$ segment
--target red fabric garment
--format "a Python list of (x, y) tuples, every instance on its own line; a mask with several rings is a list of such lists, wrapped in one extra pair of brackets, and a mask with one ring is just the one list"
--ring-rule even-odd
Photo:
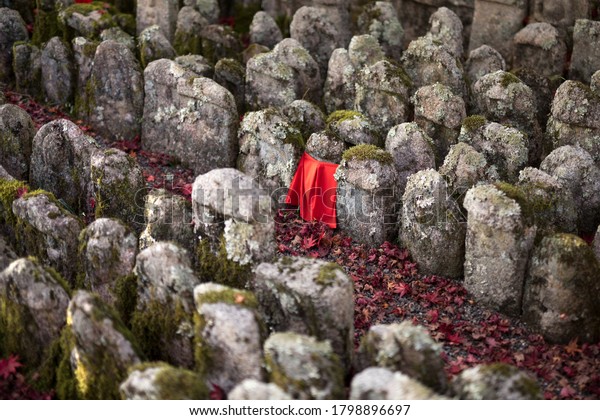
[(339, 165), (332, 163), (319, 161), (315, 159), (305, 152), (300, 161), (296, 172), (290, 186), (285, 203), (300, 207), (300, 216), (305, 220), (310, 221), (317, 220), (325, 223), (332, 228), (336, 228), (336, 199), (337, 183), (333, 177), (336, 170)]

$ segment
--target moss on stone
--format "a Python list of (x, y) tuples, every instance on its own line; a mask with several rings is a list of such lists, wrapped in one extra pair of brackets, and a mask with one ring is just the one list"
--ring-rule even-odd
[(587, 268), (598, 267), (598, 262), (592, 249), (583, 239), (573, 234), (561, 233), (557, 233), (543, 239), (540, 246), (544, 249), (543, 253), (547, 256), (557, 257), (559, 262), (567, 267), (579, 268)]
[(60, 360), (56, 368), (54, 379), (56, 384), (55, 387), (57, 397), (62, 400), (81, 399), (78, 389), (77, 382), (71, 364), (71, 354), (72, 350), (75, 346), (75, 339), (70, 326), (68, 325), (63, 329), (57, 348), (55, 344), (53, 358)]
[(130, 275), (120, 277), (115, 281), (113, 293), (116, 298), (115, 303), (115, 308), (119, 314), (124, 323), (128, 328), (132, 328), (132, 316), (135, 311), (137, 303), (137, 296), (138, 280), (136, 274), (128, 274)]
[(327, 263), (321, 267), (317, 276), (315, 280), (319, 285), (325, 286), (329, 286), (333, 284), (337, 276), (337, 274), (341, 269), (337, 264), (333, 263)]
[(38, 343), (36, 343), (27, 327), (34, 324), (33, 318), (27, 309), (15, 302), (5, 295), (0, 295), (0, 355), (18, 354), (23, 362), (29, 365), (37, 365), (40, 361), (41, 355), (38, 351)]
[(194, 325), (194, 353), (195, 369), (201, 376), (206, 376), (210, 369), (214, 364), (216, 358), (211, 349), (204, 341), (202, 338), (202, 334), (206, 326), (206, 322), (203, 316), (201, 316), (196, 310), (193, 315)]
[(203, 304), (220, 303), (225, 303), (233, 305), (240, 305), (252, 309), (258, 309), (258, 303), (254, 294), (248, 291), (231, 288), (226, 288), (223, 290), (206, 292), (196, 296), (196, 302), (197, 308)]
[[(47, 266), (43, 266), (44, 271), (59, 285), (63, 288), (69, 297), (73, 296), (72, 295), (72, 289), (68, 282), (64, 278), (61, 274), (52, 267)], [(38, 258), (33, 256), (28, 256), (27, 259), (38, 266), (42, 266)]]
[(143, 352), (150, 360), (166, 360), (170, 362), (167, 349), (172, 341), (176, 337), (182, 323), (187, 322), (191, 325), (191, 316), (185, 311), (181, 302), (177, 301), (174, 308), (156, 299), (152, 298), (142, 307), (138, 306), (131, 316), (131, 326), (133, 334), (138, 340)]
[(35, 17), (34, 30), (32, 36), (32, 43), (37, 46), (42, 46), (42, 44), (48, 41), (52, 38), (60, 34), (61, 32), (58, 21), (58, 10), (46, 11), (39, 6), (39, 0), (38, 1), (37, 13)]
[(513, 74), (509, 72), (503, 72), (501, 76), (500, 83), (502, 87), (507, 88), (510, 84), (517, 83), (522, 83), (520, 79)]
[(8, 180), (0, 178), (0, 223), (8, 225), (14, 229), (16, 222), (16, 217), (12, 211), (12, 204), (15, 199), (17, 199), (20, 191), (24, 191), (27, 186), (24, 182), (16, 180)]
[(327, 118), (326, 123), (328, 126), (332, 124), (336, 124), (344, 121), (349, 120), (356, 118), (365, 118), (362, 114), (358, 112), (350, 110), (337, 110), (330, 114)]
[(342, 159), (346, 161), (355, 160), (361, 161), (370, 160), (374, 160), (379, 162), (385, 165), (390, 165), (394, 163), (393, 158), (390, 153), (374, 145), (368, 144), (364, 144), (355, 146), (345, 151), (342, 156)]
[(534, 185), (520, 185), (518, 186), (504, 182), (498, 182), (493, 185), (508, 197), (516, 201), (519, 205), (525, 221), (528, 225), (532, 225), (539, 221), (543, 222), (541, 218), (545, 212), (551, 209), (553, 204), (552, 200), (546, 199), (535, 193), (536, 189)]
[(474, 132), (485, 125), (487, 123), (487, 119), (481, 115), (472, 115), (465, 118), (462, 122), (462, 128), (469, 132)]
[(209, 391), (202, 377), (196, 373), (185, 369), (177, 368), (163, 362), (147, 362), (136, 365), (129, 369), (129, 374), (137, 371), (142, 372), (149, 369), (161, 369), (156, 376), (153, 384), (158, 392), (158, 398), (162, 400), (170, 400), (189, 399), (200, 400), (207, 399), (209, 395)]
[(219, 247), (216, 253), (213, 252), (207, 239), (200, 241), (197, 247), (198, 275), (200, 279), (220, 284), (234, 288), (243, 289), (252, 279), (252, 271), (250, 265), (241, 265), (234, 261), (230, 260), (227, 256), (224, 237), (221, 237)]

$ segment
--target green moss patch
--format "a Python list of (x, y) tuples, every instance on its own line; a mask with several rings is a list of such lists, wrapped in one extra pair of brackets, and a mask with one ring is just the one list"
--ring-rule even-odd
[(249, 265), (241, 265), (227, 258), (227, 252), (225, 246), (225, 239), (221, 237), (220, 243), (217, 253), (213, 252), (209, 243), (206, 239), (199, 242), (197, 249), (197, 273), (200, 279), (234, 288), (243, 289), (252, 279), (252, 271)]
[(342, 159), (347, 161), (354, 160), (364, 161), (367, 160), (374, 160), (379, 162), (382, 164), (389, 165), (393, 164), (393, 158), (391, 154), (384, 150), (374, 145), (366, 144), (355, 146), (345, 151), (342, 156)]
[(143, 371), (157, 368), (161, 369), (155, 378), (154, 385), (157, 389), (159, 399), (164, 400), (176, 400), (187, 399), (200, 400), (209, 398), (209, 391), (201, 375), (188, 370), (174, 367), (162, 362), (152, 362), (150, 363), (143, 363), (135, 366), (128, 370), (130, 374), (135, 371)]
[(487, 123), (487, 119), (481, 115), (472, 115), (465, 118), (462, 122), (462, 128), (469, 132), (474, 132), (485, 125)]
[(500, 83), (502, 87), (507, 88), (510, 84), (517, 83), (522, 83), (520, 79), (513, 74), (509, 72), (504, 72), (501, 76)]
[(504, 182), (498, 182), (493, 185), (508, 197), (516, 201), (519, 205), (525, 221), (528, 225), (532, 225), (539, 221), (543, 226), (544, 222), (542, 218), (545, 212), (551, 209), (553, 205), (553, 200), (548, 200), (536, 193), (537, 189), (534, 185), (517, 186)]
[(176, 336), (181, 324), (187, 322), (191, 325), (192, 321), (191, 317), (184, 309), (180, 302), (176, 302), (174, 308), (156, 299), (152, 299), (142, 308), (137, 307), (131, 316), (131, 325), (133, 334), (138, 340), (142, 350), (147, 357), (152, 360), (165, 360), (171, 362), (168, 350), (170, 344)]

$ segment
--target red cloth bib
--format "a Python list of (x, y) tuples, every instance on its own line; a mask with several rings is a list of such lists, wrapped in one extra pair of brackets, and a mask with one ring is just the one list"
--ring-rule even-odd
[(332, 163), (319, 161), (315, 159), (305, 152), (300, 161), (296, 172), (290, 186), (285, 203), (300, 207), (300, 216), (305, 220), (310, 221), (317, 220), (325, 223), (332, 228), (336, 228), (336, 199), (337, 183), (333, 177), (336, 170), (339, 165)]

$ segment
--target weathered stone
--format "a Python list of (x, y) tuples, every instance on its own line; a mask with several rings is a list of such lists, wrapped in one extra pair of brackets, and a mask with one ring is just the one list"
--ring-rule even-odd
[(523, 319), (542, 334), (548, 341), (556, 343), (566, 343), (577, 338), (585, 342), (597, 342), (600, 335), (600, 286), (598, 282), (598, 272), (600, 267), (593, 251), (584, 240), (574, 235), (561, 233), (545, 237), (534, 250), (529, 266), (523, 301)]
[(243, 48), (238, 35), (231, 27), (227, 26), (213, 24), (203, 27), (200, 33), (203, 54), (211, 63), (215, 63), (224, 58), (231, 58), (239, 61), (241, 58), (241, 53)]
[(463, 58), (463, 25), (460, 19), (455, 12), (446, 7), (440, 7), (436, 12), (432, 14), (429, 20), (430, 26), (429, 33), (433, 40), (446, 45), (458, 60)]
[(12, 48), (14, 43), (20, 41), (27, 41), (29, 37), (24, 21), (17, 11), (3, 6), (0, 10), (0, 82), (8, 84), (13, 80), (14, 76), (12, 68), (13, 52)]
[(184, 0), (183, 3), (187, 6), (191, 6), (198, 10), (204, 19), (211, 23), (217, 23), (221, 12), (220, 5), (218, 0)]
[(234, 97), (237, 109), (239, 114), (243, 114), (245, 107), (244, 101), (245, 99), (245, 68), (236, 60), (229, 58), (223, 58), (216, 63), (214, 70), (214, 81), (216, 82), (228, 90)]
[(112, 306), (116, 301), (116, 284), (118, 279), (129, 275), (133, 269), (138, 248), (136, 235), (118, 220), (101, 218), (93, 222), (81, 232), (79, 240), (79, 257), (81, 261), (83, 272), (83, 285), (85, 289), (96, 293), (102, 300)]
[(163, 33), (158, 25), (154, 25), (148, 27), (141, 32), (139, 36), (139, 46), (141, 62), (142, 67), (144, 68), (151, 62), (162, 58), (171, 59), (175, 58), (176, 54), (175, 50)]
[(127, 400), (200, 400), (207, 399), (209, 395), (209, 391), (201, 376), (194, 372), (184, 369), (173, 367), (165, 363), (145, 363), (131, 367), (128, 378), (120, 385), (119, 389), (122, 397)]
[(329, 60), (332, 53), (336, 48), (345, 46), (339, 34), (339, 30), (336, 26), (329, 14), (327, 9), (316, 7), (308, 7), (304, 6), (296, 11), (290, 26), (290, 33), (292, 38), (297, 40), (311, 55), (315, 60), (319, 66), (321, 74), (326, 74)]
[(490, 0), (475, 0), (475, 5), (472, 28), (470, 37), (469, 50), (470, 51), (484, 44), (489, 45), (501, 53), (503, 57), (507, 60), (512, 57), (511, 50), (513, 36), (523, 27), (523, 22), (527, 14), (528, 2), (524, 0), (502, 0), (498, 1)]
[(513, 74), (501, 70), (481, 77), (473, 86), (473, 103), (474, 113), (483, 115), (488, 119), (518, 129), (528, 136), (528, 162), (533, 165), (538, 163), (541, 159), (543, 148), (541, 129), (537, 120), (537, 103), (532, 90)]
[(326, 131), (330, 134), (345, 142), (353, 145), (368, 144), (381, 145), (381, 139), (369, 119), (359, 112), (344, 110), (334, 112), (327, 117), (327, 127)]
[(575, 23), (576, 19), (587, 19), (590, 15), (590, 0), (534, 0), (530, 6), (530, 12), (534, 21), (543, 22), (547, 22), (557, 27), (571, 29)]
[(2, 105), (6, 103), (6, 99), (4, 93), (2, 92), (0, 92), (0, 105)]
[(56, 4), (56, 10), (58, 10), (57, 22), (52, 24), (58, 25), (62, 32), (64, 41), (70, 42), (74, 38), (80, 36), (89, 39), (97, 39), (102, 31), (108, 28), (117, 26), (119, 22), (117, 15), (118, 11), (111, 5), (106, 2), (99, 2), (76, 4), (71, 4), (74, 2), (70, 1), (66, 5)]
[(479, 365), (465, 370), (453, 380), (452, 386), (454, 395), (460, 399), (467, 400), (525, 400), (542, 399), (542, 392), (540, 386), (536, 380), (527, 373), (520, 370), (514, 366), (501, 363), (495, 363), (488, 365)]
[(337, 357), (333, 352), (330, 343), (326, 341), (317, 341), (315, 338), (293, 333), (274, 333), (266, 341), (264, 347), (266, 366), (270, 380), (286, 392), (294, 399), (314, 399), (318, 400), (333, 399), (340, 399), (344, 397), (343, 369)]
[(374, 37), (379, 43), (387, 56), (395, 60), (399, 60), (402, 53), (404, 31), (402, 26), (398, 19), (398, 14), (395, 8), (391, 3), (382, 1), (371, 2), (365, 6), (362, 13), (358, 18), (358, 26), (360, 33), (367, 33)]
[(238, 124), (238, 116), (233, 95), (214, 81), (203, 77), (199, 77), (172, 61), (164, 59), (153, 62), (145, 70), (145, 95), (142, 134), (142, 144), (145, 149), (174, 156), (197, 173), (201, 174), (216, 168), (235, 166), (238, 145), (235, 138)]
[(137, 8), (136, 19), (137, 32), (138, 37), (144, 29), (153, 25), (158, 25), (161, 29), (169, 41), (173, 40), (177, 22), (177, 17), (179, 9), (179, 0), (137, 0)]
[(396, 236), (397, 232), (395, 224), (396, 223), (397, 179), (392, 156), (387, 152), (372, 145), (360, 145), (347, 150), (343, 155), (343, 159), (334, 176), (338, 183), (336, 204), (337, 210), (338, 225), (344, 233), (369, 246), (378, 247), (385, 241), (392, 241)]
[(304, 141), (299, 130), (288, 122), (278, 111), (273, 108), (269, 108), (261, 111), (246, 113), (238, 131), (239, 150), (238, 168), (243, 172), (253, 178), (263, 187), (272, 193), (281, 188), (287, 188), (290, 184), (294, 175), (304, 148)]
[(522, 67), (531, 68), (546, 76), (562, 75), (566, 63), (567, 53), (567, 45), (557, 29), (550, 24), (545, 23), (531, 23), (521, 30), (514, 36), (513, 43), (513, 57), (512, 61), (513, 67)]
[(15, 43), (12, 48), (13, 60), (13, 69), (15, 77), (16, 90), (23, 93), (36, 97), (40, 96), (41, 90), (41, 52), (39, 48), (31, 43), (24, 43)]
[(453, 198), (454, 196), (461, 205), (464, 198), (464, 194), (472, 187), (486, 181), (491, 181), (497, 179), (497, 173), (488, 167), (488, 163), (484, 155), (466, 143), (460, 142), (451, 146), (442, 166), (439, 168), (439, 172), (444, 178), (448, 186), (448, 192)]
[(137, 291), (136, 306), (131, 318), (132, 331), (139, 339), (143, 351), (152, 360), (164, 360), (177, 366), (192, 367), (194, 363), (194, 354), (193, 343), (194, 335), (192, 321), (194, 311), (193, 290), (200, 282), (194, 274), (189, 257), (186, 251), (173, 244), (165, 242), (157, 242), (139, 253), (137, 257), (134, 272), (137, 277)]
[(96, 50), (92, 71), (87, 88), (90, 93), (88, 98), (89, 118), (92, 127), (100, 134), (112, 139), (126, 139), (131, 140), (140, 134), (142, 113), (144, 105), (144, 84), (140, 65), (131, 51), (123, 44), (109, 40), (101, 43)]
[(274, 226), (272, 217), (274, 204), (271, 197), (252, 177), (232, 168), (224, 168), (211, 171), (197, 177), (193, 185), (192, 195), (193, 217), (196, 234), (200, 236), (201, 240), (208, 240), (212, 253), (217, 254), (220, 247), (224, 246), (227, 259), (243, 266), (271, 260), (274, 252)]
[(282, 109), (282, 114), (287, 118), (289, 122), (297, 127), (300, 131), (304, 139), (308, 139), (312, 134), (322, 131), (325, 127), (325, 116), (320, 108), (310, 102), (303, 100), (296, 100)]
[(192, 223), (192, 207), (190, 202), (180, 195), (174, 194), (162, 189), (154, 189), (149, 192), (145, 200), (145, 208), (144, 213), (146, 225), (144, 231), (140, 234), (139, 245), (140, 249), (144, 249), (158, 241), (170, 241), (175, 243), (182, 247), (191, 253), (195, 250), (197, 240)]
[(370, 66), (380, 61), (385, 59), (385, 53), (377, 40), (374, 36), (368, 34), (353, 36), (348, 47), (348, 55), (353, 66), (358, 70), (365, 66)]
[(320, 102), (322, 80), (318, 64), (297, 40), (286, 38), (275, 46), (271, 52), (257, 55), (249, 60), (246, 67), (246, 102), (249, 109), (263, 109), (270, 106), (282, 107), (298, 99), (304, 99), (317, 104)]
[(408, 121), (410, 114), (410, 104), (409, 104), (411, 81), (404, 69), (386, 60), (382, 60), (371, 66), (363, 68), (358, 74), (356, 84), (356, 95), (354, 105), (355, 110), (364, 114), (371, 122), (381, 137), (385, 136), (389, 129), (398, 124)]
[(138, 232), (143, 229), (143, 216), (144, 200), (147, 193), (146, 183), (141, 168), (133, 158), (123, 151), (112, 148), (93, 154), (90, 161), (91, 175), (95, 200), (95, 218), (106, 217), (118, 218)]
[(4, 105), (0, 105), (0, 165), (9, 173), (14, 177), (21, 180), (27, 180), (29, 177), (29, 165), (31, 157), (32, 147), (32, 141), (36, 131), (35, 126), (29, 114), (16, 105), (8, 104)]
[(527, 166), (529, 153), (528, 146), (528, 141), (524, 134), (518, 130), (493, 122), (487, 122), (484, 117), (475, 115), (468, 118), (463, 123), (458, 140), (471, 146), (485, 157), (488, 166), (487, 171), (489, 180), (504, 180), (510, 182), (515, 182), (519, 175), (520, 170)]
[(437, 42), (430, 36), (425, 36), (412, 41), (402, 56), (402, 65), (410, 77), (414, 85), (415, 90), (420, 87), (440, 83), (450, 88), (454, 94), (465, 98), (467, 92), (463, 69), (460, 61), (454, 56), (452, 51), (446, 46)]
[(475, 83), (478, 79), (487, 74), (495, 72), (499, 70), (506, 71), (506, 64), (504, 59), (500, 53), (490, 46), (484, 44), (470, 51), (465, 66), (467, 76), (471, 84)]
[(103, 303), (98, 297), (85, 291), (78, 291), (69, 304), (67, 311), (67, 326), (63, 332), (61, 343), (63, 358), (59, 365), (62, 375), (58, 375), (58, 398), (69, 399), (77, 398), (86, 399), (119, 399), (119, 385), (126, 377), (128, 368), (140, 362), (140, 352), (132, 335), (113, 312), (112, 308)]
[(509, 197), (503, 192), (493, 186), (484, 185), (475, 187), (467, 192), (463, 205), (468, 213), (465, 249), (465, 287), (480, 303), (510, 315), (518, 316), (521, 311), (521, 301), (524, 280), (528, 258), (535, 237), (536, 227), (527, 225), (523, 212), (517, 201)]
[(100, 41), (104, 41), (111, 40), (118, 42), (124, 45), (134, 53), (136, 52), (136, 45), (134, 37), (129, 34), (119, 27), (113, 27), (103, 30), (100, 34)]
[(567, 80), (557, 90), (552, 103), (552, 111), (546, 129), (546, 137), (552, 144), (553, 149), (567, 145), (577, 146), (587, 151), (598, 165), (600, 161), (600, 95), (592, 90), (587, 86), (579, 82)]
[(251, 379), (246, 379), (240, 383), (233, 389), (229, 392), (228, 397), (229, 400), (292, 400), (291, 396), (289, 395), (276, 385), (272, 383), (265, 383)]
[(385, 368), (379, 367), (371, 367), (364, 370), (353, 377), (350, 387), (350, 400), (427, 400), (444, 399), (432, 390), (413, 378), (400, 372), (393, 372)]
[(343, 154), (349, 145), (339, 138), (324, 131), (322, 132), (314, 133), (309, 138), (307, 142), (305, 152), (317, 160), (325, 161), (338, 164), (341, 162)]
[(333, 349), (345, 366), (351, 366), (354, 334), (353, 321), (354, 306), (352, 282), (338, 265), (310, 259), (285, 257), (273, 264), (263, 263), (257, 267), (254, 285), (256, 295), (269, 326), (274, 331), (288, 331), (313, 336), (320, 340), (328, 340)]
[(466, 111), (465, 104), (462, 98), (454, 94), (451, 89), (443, 85), (436, 83), (436, 84), (422, 87), (417, 90), (412, 99), (414, 106), (414, 120), (427, 134), (430, 138), (434, 139), (434, 148), (437, 165), (441, 164), (451, 145), (455, 144), (459, 135), (462, 121), (466, 118)]
[(262, 346), (264, 338), (264, 326), (256, 310), (256, 300), (250, 292), (229, 288), (213, 283), (206, 283), (195, 288), (194, 293), (197, 312), (195, 316), (196, 342), (195, 340), (196, 369), (205, 376), (207, 383), (215, 384), (226, 392), (231, 391), (237, 384), (246, 379), (263, 380), (263, 355)]
[(583, 19), (576, 20), (573, 35), (573, 49), (571, 57), (569, 73), (569, 78), (589, 83), (590, 79), (594, 72), (600, 69), (600, 52), (599, 48), (600, 42), (600, 22)]
[(202, 49), (200, 34), (203, 28), (209, 24), (208, 22), (197, 10), (190, 6), (183, 6), (178, 14), (176, 29), (174, 36), (173, 46), (179, 55), (190, 54), (199, 54)]
[(249, 34), (250, 42), (266, 46), (271, 49), (272, 48), (283, 39), (281, 31), (274, 19), (268, 14), (262, 11), (258, 11), (254, 16), (251, 23)]
[(567, 187), (567, 183), (555, 176), (550, 175), (538, 169), (528, 167), (521, 171), (519, 177), (518, 184), (528, 196), (530, 201), (539, 203), (535, 208), (536, 213), (535, 218), (538, 229), (538, 238), (541, 234), (558, 231), (572, 233), (577, 233), (577, 200), (573, 196), (572, 191)]
[[(533, 92), (537, 107), (537, 117), (540, 127), (546, 127), (548, 119), (551, 113), (551, 107), (557, 86), (563, 82), (562, 78), (543, 76), (534, 69), (522, 67), (513, 70), (513, 74), (529, 87)], [(544, 148), (548, 148), (548, 144), (544, 143)], [(547, 153), (545, 149), (543, 154)]]
[(600, 222), (600, 170), (591, 157), (586, 151), (580, 148), (571, 146), (563, 146), (556, 149), (546, 157), (540, 166), (541, 170), (557, 178), (565, 183), (567, 189), (571, 191), (577, 210), (577, 225), (580, 232), (594, 232)]
[(10, 245), (6, 241), (6, 239), (2, 236), (0, 236), (0, 271), (4, 270), (7, 267), (14, 261), (19, 258)]
[(42, 264), (50, 266), (56, 269), (73, 285), (78, 267), (72, 261), (77, 254), (79, 233), (83, 227), (81, 221), (62, 207), (50, 193), (35, 193), (27, 194), (13, 202), (12, 209), (17, 221), (16, 233), (18, 244), (18, 250), (20, 254), (31, 255), (39, 258)]
[(404, 123), (394, 127), (388, 132), (385, 144), (385, 149), (392, 155), (397, 175), (397, 191), (400, 197), (404, 193), (408, 177), (418, 171), (435, 168), (435, 162), (434, 143), (424, 130), (419, 127), (415, 122)]
[(99, 43), (95, 41), (90, 41), (82, 37), (77, 37), (72, 40), (72, 45), (75, 67), (76, 67), (75, 88), (74, 113), (79, 118), (88, 120), (90, 114), (92, 102), (89, 98), (93, 98), (93, 92), (88, 89), (88, 81), (92, 72), (93, 62), (97, 47)]
[(425, 273), (455, 278), (462, 277), (464, 261), (466, 226), (465, 219), (457, 202), (452, 198), (445, 181), (439, 173), (431, 169), (412, 174), (408, 179), (402, 201), (400, 237), (403, 244), (408, 250), (413, 258), (418, 264), (421, 271)]
[(185, 55), (183, 56), (178, 56), (175, 60), (175, 62), (186, 70), (190, 71), (200, 76), (209, 78), (213, 77), (214, 70), (212, 65), (203, 56), (199, 55)]
[(41, 80), (42, 86), (46, 100), (51, 104), (56, 105), (64, 105), (72, 101), (75, 85), (73, 61), (73, 56), (69, 47), (58, 37), (54, 37), (45, 45), (41, 53), (40, 63), (41, 65)]
[(51, 192), (63, 200), (72, 209), (88, 214), (93, 212), (93, 202), (89, 199), (93, 198), (90, 165), (91, 154), (98, 152), (98, 146), (93, 138), (86, 136), (78, 126), (68, 120), (60, 119), (46, 124), (40, 128), (33, 139), (30, 170), (30, 182), (34, 188), (40, 188)]
[(15, 260), (0, 273), (0, 335), (2, 339), (0, 343), (0, 351), (4, 354), (18, 354), (22, 361), (33, 367), (38, 366), (48, 355), (48, 350), (53, 341), (59, 337), (60, 332), (66, 321), (66, 310), (69, 302), (68, 287), (61, 277), (57, 273), (43, 267), (33, 258), (16, 259), (15, 255)]
[(328, 71), (325, 82), (323, 100), (325, 107), (328, 113), (343, 109), (353, 109), (355, 97), (355, 87), (356, 71), (347, 50), (341, 48), (333, 51), (328, 66)]
[(357, 357), (357, 365), (360, 370), (373, 366), (387, 368), (393, 371), (399, 371), (435, 390), (442, 393), (447, 390), (448, 385), (444, 369), (444, 363), (441, 357), (442, 347), (429, 336), (427, 330), (421, 326), (415, 326), (409, 321), (405, 321), (399, 324), (381, 325), (373, 325), (361, 341)]

